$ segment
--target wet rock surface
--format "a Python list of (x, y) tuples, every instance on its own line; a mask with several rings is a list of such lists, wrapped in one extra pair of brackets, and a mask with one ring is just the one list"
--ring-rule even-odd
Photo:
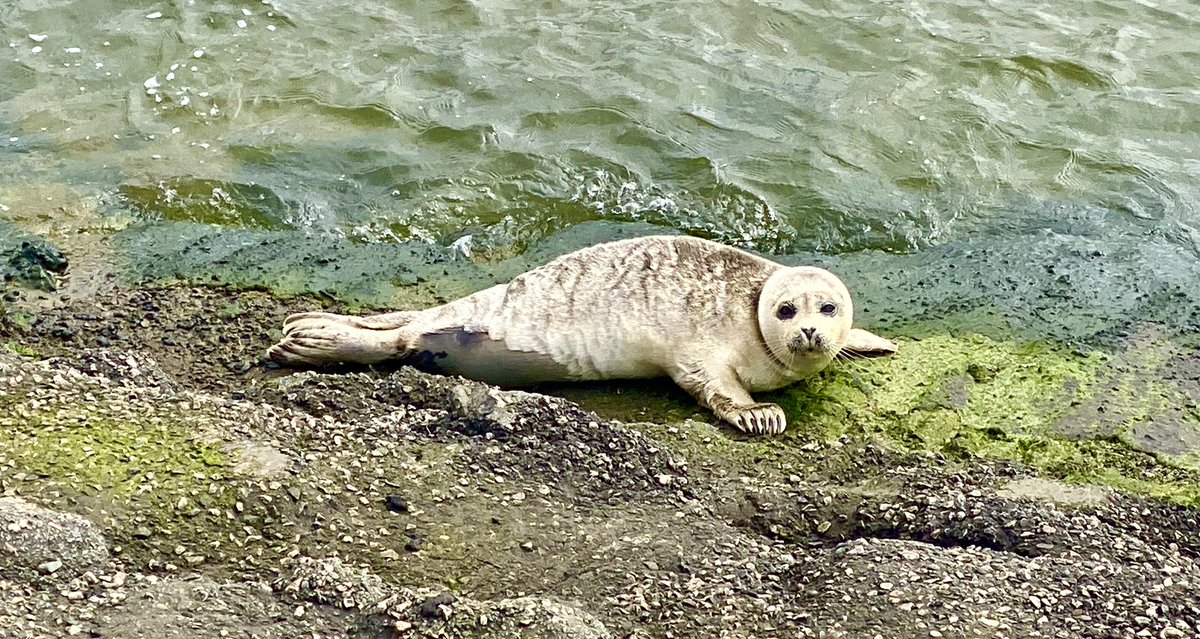
[(54, 291), (58, 286), (56, 276), (66, 272), (68, 260), (59, 249), (42, 238), (24, 233), (5, 221), (0, 220), (0, 290), (9, 296), (16, 293), (16, 288), (10, 288), (10, 284), (46, 291)]
[(90, 521), (76, 515), (61, 513), (38, 506), (18, 497), (0, 497), (0, 575), (27, 577), (37, 573), (67, 577), (76, 576), (100, 564), (109, 557), (105, 541)]
[(630, 424), (604, 419), (562, 399), (402, 370), (278, 371), (259, 362), (282, 316), (314, 302), (281, 302), (261, 293), (173, 287), (125, 291), (42, 311), (30, 321), (0, 320), (0, 341), (14, 346), (0, 357), (0, 481), (3, 494), (89, 523), (112, 552), (69, 576), (37, 571), (48, 560), (17, 543), (26, 570), (0, 574), (0, 625), (13, 637), (328, 636), (373, 637), (1191, 637), (1200, 632), (1200, 520), (1195, 509), (1109, 489), (1062, 484), (1016, 463), (898, 451), (868, 438), (755, 440), (707, 423)]

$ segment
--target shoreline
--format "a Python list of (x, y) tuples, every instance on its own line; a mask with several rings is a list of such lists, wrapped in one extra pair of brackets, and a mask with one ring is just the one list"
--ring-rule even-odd
[[(1068, 484), (1015, 461), (902, 449), (869, 429), (824, 435), (816, 425), (779, 438), (747, 438), (682, 412), (684, 421), (627, 423), (592, 414), (563, 399), (422, 374), (410, 369), (288, 372), (264, 369), (258, 362), (281, 316), (315, 301), (178, 284), (127, 288), (34, 311), (27, 327), (5, 319), (0, 334), (0, 399), (9, 414), (0, 470), (4, 493), (88, 521), (110, 550), (107, 559), (49, 574), (21, 564), (23, 553), (5, 557), (0, 590), (10, 602), (1, 613), (27, 636), (56, 636), (73, 631), (101, 636), (170, 636), (168, 622), (187, 619), (194, 637), (264, 628), (260, 636), (292, 636), (517, 637), (649, 637), (768, 636), (997, 636), (1098, 636), (1104, 632), (1186, 637), (1199, 629), (1200, 519), (1195, 509), (1102, 487)], [(862, 371), (837, 375), (807, 389), (820, 409), (792, 406), (814, 419), (831, 411), (847, 423), (880, 413), (881, 392)], [(931, 402), (927, 414), (969, 414), (959, 392)], [(843, 412), (847, 383), (874, 413)]]

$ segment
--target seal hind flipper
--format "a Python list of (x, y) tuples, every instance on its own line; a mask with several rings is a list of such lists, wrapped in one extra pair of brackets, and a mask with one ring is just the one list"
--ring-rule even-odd
[(316, 366), (341, 362), (364, 364), (372, 364), (405, 357), (412, 351), (413, 334), (402, 327), (381, 329), (363, 325), (362, 318), (325, 313), (304, 313), (291, 316), (285, 322), (283, 339), (268, 350), (268, 357), (275, 362), (290, 366)]

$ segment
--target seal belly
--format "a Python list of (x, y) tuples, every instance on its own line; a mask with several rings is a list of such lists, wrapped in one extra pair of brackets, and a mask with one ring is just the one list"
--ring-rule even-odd
[(486, 332), (470, 331), (460, 326), (422, 334), (412, 354), (403, 360), (423, 371), (445, 375), (456, 375), (501, 386), (518, 387), (553, 381), (569, 380), (575, 378), (566, 367), (556, 362), (549, 354), (510, 350), (503, 341), (491, 339)]

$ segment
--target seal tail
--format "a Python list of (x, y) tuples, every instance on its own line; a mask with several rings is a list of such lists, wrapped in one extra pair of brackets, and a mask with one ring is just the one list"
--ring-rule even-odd
[(341, 363), (373, 364), (403, 358), (412, 352), (417, 336), (412, 330), (406, 328), (394, 314), (364, 318), (324, 313), (304, 313), (291, 316), (285, 321), (282, 339), (268, 350), (267, 355), (271, 360), (286, 366), (302, 367)]

